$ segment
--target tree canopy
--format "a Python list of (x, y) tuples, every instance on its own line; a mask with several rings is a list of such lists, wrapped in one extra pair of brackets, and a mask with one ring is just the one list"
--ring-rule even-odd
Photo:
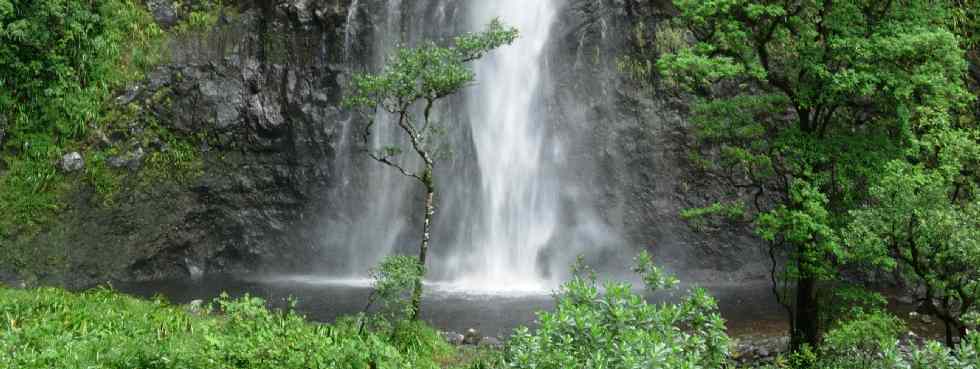
[[(782, 296), (793, 317), (794, 342), (815, 344), (819, 339), (817, 291), (822, 281), (833, 281), (852, 247), (841, 236), (863, 209), (876, 206), (873, 193), (896, 183), (887, 181), (887, 169), (904, 162), (914, 166), (926, 159), (930, 137), (955, 135), (975, 145), (974, 121), (960, 119), (971, 98), (963, 82), (967, 67), (960, 38), (948, 25), (960, 9), (948, 1), (807, 0), (790, 2), (759, 0), (675, 0), (680, 15), (672, 25), (692, 42), (665, 53), (657, 62), (664, 82), (694, 96), (691, 117), (700, 144), (694, 160), (732, 190), (731, 203), (750, 201), (756, 232), (788, 261), (781, 277), (796, 284)], [(714, 206), (722, 210), (733, 206)]]

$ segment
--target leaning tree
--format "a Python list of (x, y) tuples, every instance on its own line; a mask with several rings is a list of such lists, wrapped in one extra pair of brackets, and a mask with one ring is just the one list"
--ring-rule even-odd
[(432, 42), (427, 42), (415, 47), (401, 47), (388, 59), (384, 69), (377, 73), (355, 74), (350, 93), (345, 100), (345, 107), (367, 109), (390, 115), (394, 119), (371, 121), (365, 129), (364, 138), (366, 142), (377, 122), (392, 123), (406, 139), (419, 160), (417, 164), (399, 159), (402, 149), (392, 143), (368, 154), (372, 159), (395, 169), (401, 174), (418, 182), (425, 189), (422, 232), (418, 259), (420, 272), (412, 293), (412, 320), (418, 319), (422, 292), (422, 284), (432, 229), (432, 221), (435, 211), (436, 180), (434, 170), (441, 128), (445, 123), (433, 122), (432, 111), (438, 101), (456, 93), (475, 80), (475, 74), (468, 65), (496, 48), (512, 43), (518, 36), (518, 31), (497, 20), (493, 20), (483, 32), (458, 35), (446, 47)]

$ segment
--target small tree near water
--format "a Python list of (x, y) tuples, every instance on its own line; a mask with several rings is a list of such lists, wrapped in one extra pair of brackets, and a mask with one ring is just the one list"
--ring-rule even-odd
[[(440, 46), (430, 41), (414, 48), (399, 48), (379, 73), (358, 74), (354, 76), (350, 93), (345, 100), (346, 107), (380, 110), (395, 117), (393, 122), (407, 138), (421, 163), (413, 167), (398, 159), (403, 150), (396, 146), (387, 146), (376, 152), (369, 152), (370, 158), (395, 169), (403, 175), (417, 181), (425, 189), (423, 226), (419, 254), (419, 266), (424, 274), (435, 207), (434, 203), (436, 188), (434, 174), (439, 126), (432, 121), (432, 109), (438, 101), (457, 92), (475, 80), (475, 74), (467, 64), (482, 57), (492, 50), (513, 42), (518, 36), (518, 31), (494, 19), (482, 33), (467, 34), (455, 37), (450, 46)], [(418, 278), (412, 294), (412, 319), (418, 319), (422, 290), (422, 279)], [(371, 122), (366, 128), (364, 138), (368, 138), (375, 123)]]

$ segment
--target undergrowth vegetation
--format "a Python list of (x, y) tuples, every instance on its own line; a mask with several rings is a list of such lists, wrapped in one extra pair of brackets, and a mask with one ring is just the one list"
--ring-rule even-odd
[(178, 368), (213, 369), (235, 368), (250, 369), (365, 368), (439, 368), (438, 360), (452, 351), (435, 330), (421, 323), (398, 324), (397, 335), (387, 331), (358, 333), (356, 321), (343, 319), (332, 325), (311, 323), (293, 311), (270, 311), (261, 299), (247, 296), (237, 299), (222, 297), (209, 306), (198, 309), (171, 305), (161, 300), (145, 301), (125, 296), (107, 289), (99, 289), (79, 294), (47, 288), (32, 290), (0, 289), (0, 368), (38, 369), (61, 368)]
[[(533, 333), (526, 328), (518, 328), (509, 343), (503, 360), (510, 368), (606, 368), (613, 369), (642, 368), (721, 368), (728, 362), (729, 339), (713, 298), (703, 290), (695, 289), (679, 304), (651, 304), (628, 283), (608, 283), (601, 289), (595, 275), (579, 266), (577, 276), (558, 290), (556, 311), (539, 313), (538, 320), (541, 326)], [(635, 270), (642, 276), (648, 290), (652, 292), (672, 287), (677, 282), (653, 265), (650, 256), (644, 253), (638, 257)]]
[[(43, 368), (183, 368), (206, 369), (375, 368), (560, 369), (694, 368), (715, 369), (738, 367), (730, 350), (732, 346), (713, 298), (703, 290), (694, 289), (677, 303), (652, 303), (626, 283), (607, 283), (601, 288), (594, 273), (579, 264), (574, 278), (557, 290), (555, 310), (539, 312), (535, 329), (517, 328), (504, 346), (450, 346), (439, 332), (420, 321), (405, 319), (406, 299), (393, 297), (394, 314), (375, 314), (366, 329), (363, 315), (338, 319), (334, 324), (312, 323), (296, 312), (294, 301), (285, 310), (270, 310), (262, 299), (246, 295), (236, 300), (223, 295), (209, 304), (173, 305), (160, 298), (149, 301), (129, 297), (104, 287), (77, 294), (54, 288), (26, 289), (0, 288), (0, 368), (38, 369)], [(808, 347), (765, 363), (748, 363), (741, 366), (769, 369), (980, 369), (980, 336), (972, 332), (954, 349), (933, 341), (909, 341), (902, 321), (884, 313), (855, 308), (848, 319), (837, 322), (818, 348)], [(636, 269), (650, 292), (672, 288), (677, 282), (653, 265), (648, 255), (640, 254)], [(412, 284), (399, 282), (414, 273), (389, 273), (389, 296), (406, 296)], [(392, 260), (388, 266), (408, 265)]]
[[(49, 270), (41, 264), (28, 267), (32, 259), (50, 259), (61, 245), (38, 245), (32, 239), (50, 224), (67, 205), (69, 194), (92, 191), (92, 205), (96, 207), (116, 206), (120, 193), (139, 190), (164, 182), (184, 183), (203, 173), (203, 158), (197, 147), (202, 138), (176, 134), (158, 122), (145, 106), (167, 104), (167, 91), (162, 91), (146, 100), (122, 104), (115, 96), (142, 79), (148, 71), (168, 59), (167, 42), (177, 34), (187, 38), (190, 33), (201, 33), (216, 23), (223, 6), (216, 1), (195, 1), (193, 5), (180, 5), (181, 21), (173, 29), (165, 31), (158, 26), (141, 0), (84, 1), (80, 0), (0, 0), (0, 239), (6, 246), (0, 257), (0, 263), (31, 275), (34, 270)], [(63, 155), (78, 151), (84, 162), (84, 169), (66, 173), (56, 167)]]
[[(0, 0), (0, 43), (0, 122), (5, 122), (2, 158), (6, 169), (0, 178), (0, 206), (0, 236), (10, 237), (13, 233), (33, 231), (32, 226), (45, 223), (59, 206), (61, 175), (55, 170), (55, 162), (64, 152), (85, 146), (88, 137), (102, 128), (112, 95), (118, 89), (142, 77), (146, 70), (159, 62), (162, 56), (163, 31), (157, 26), (141, 3), (130, 0), (113, 0), (94, 2), (60, 0), (35, 1)], [(86, 173), (100, 193), (112, 191), (111, 179), (99, 164), (102, 156), (94, 154), (87, 158), (97, 163)]]
[(814, 349), (808, 347), (783, 357), (777, 358), (774, 364), (764, 367), (768, 369), (936, 369), (971, 369), (980, 368), (980, 338), (975, 334), (968, 335), (963, 342), (955, 348), (950, 348), (937, 341), (927, 341), (919, 342), (899, 339), (907, 330), (901, 320), (882, 312), (858, 312), (854, 318), (840, 323), (837, 327), (829, 331), (819, 347)]

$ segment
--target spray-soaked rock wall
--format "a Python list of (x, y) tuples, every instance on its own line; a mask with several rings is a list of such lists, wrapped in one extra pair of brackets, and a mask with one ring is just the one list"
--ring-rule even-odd
[[(184, 37), (171, 43), (172, 60), (151, 73), (147, 80), (123, 94), (146, 107), (156, 120), (179, 134), (207, 137), (199, 149), (204, 160), (203, 175), (187, 184), (168, 184), (133, 192), (113, 207), (94, 206), (91, 191), (79, 188), (57, 225), (39, 236), (36, 241), (62, 244), (71, 249), (68, 268), (47, 276), (53, 282), (80, 285), (107, 279), (142, 279), (189, 276), (193, 274), (245, 271), (321, 272), (341, 263), (325, 239), (337, 239), (355, 213), (370, 205), (370, 199), (355, 189), (369, 186), (369, 168), (356, 137), (364, 119), (339, 109), (345, 81), (351, 71), (375, 67), (382, 59), (379, 43), (397, 29), (400, 39), (409, 41), (458, 33), (455, 21), (414, 36), (410, 22), (389, 25), (393, 3), (383, 0), (241, 0), (234, 12), (222, 15), (216, 28), (205, 37)], [(668, 107), (668, 99), (638, 90), (622, 80), (615, 59), (626, 50), (631, 21), (621, 0), (571, 0), (561, 10), (548, 49), (550, 131), (561, 138), (567, 151), (562, 179), (576, 184), (577, 191), (564, 194), (568, 206), (585, 206), (621, 238), (624, 246), (594, 255), (597, 259), (626, 260), (641, 247), (652, 250), (661, 261), (699, 278), (713, 278), (715, 271), (758, 277), (763, 261), (751, 236), (721, 228), (709, 234), (694, 233), (678, 216), (679, 209), (707, 202), (713, 190), (695, 186), (685, 162), (683, 121)], [(426, 7), (433, 2), (402, 0), (399, 6), (413, 16), (454, 17), (454, 6)], [(164, 0), (151, 3), (162, 22), (173, 22)], [(447, 166), (460, 176), (471, 170), (455, 162)], [(461, 159), (473, 154), (464, 147), (456, 150)]]

